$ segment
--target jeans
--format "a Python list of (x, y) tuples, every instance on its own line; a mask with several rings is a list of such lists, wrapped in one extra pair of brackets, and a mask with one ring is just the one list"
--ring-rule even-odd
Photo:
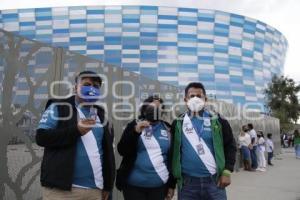
[(216, 176), (198, 178), (196, 177), (184, 176), (183, 186), (182, 187), (180, 191), (179, 189), (178, 195), (178, 199), (181, 200), (227, 200), (226, 191), (225, 189), (221, 188), (220, 189), (217, 185)]
[(251, 152), (251, 167), (254, 169), (256, 169), (258, 165), (257, 160), (257, 146), (253, 146), (253, 147), (250, 152)]
[(300, 144), (299, 144), (295, 145), (294, 149), (295, 147), (296, 158), (300, 159)]
[(246, 146), (242, 146), (241, 149), (243, 160), (250, 160), (250, 151), (248, 147)]

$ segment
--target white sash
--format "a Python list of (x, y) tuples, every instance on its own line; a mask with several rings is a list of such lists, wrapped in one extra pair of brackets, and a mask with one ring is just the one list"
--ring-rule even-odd
[[(214, 157), (203, 139), (199, 137), (194, 128), (191, 120), (187, 113), (185, 115), (182, 128), (184, 134), (187, 139), (192, 146), (194, 150), (202, 161), (210, 173), (213, 175), (216, 173), (216, 165)], [(204, 154), (199, 154), (198, 152), (197, 145), (200, 145), (198, 144), (202, 144), (203, 150), (204, 150)]]
[[(103, 189), (103, 182), (102, 169), (102, 165), (100, 157), (99, 148), (98, 150), (97, 142), (92, 130), (89, 131), (89, 132), (82, 136), (81, 135), (81, 139), (83, 143), (92, 167), (94, 178), (95, 184), (98, 188)], [(81, 119), (86, 119), (85, 115), (82, 112), (78, 107), (77, 110)], [(99, 118), (97, 115), (96, 121), (100, 123), (101, 123)], [(83, 169), (81, 170), (85, 170), (87, 169)]]
[(159, 144), (153, 134), (149, 137), (145, 136), (145, 130), (144, 128), (141, 135), (142, 141), (146, 149), (149, 156), (151, 162), (156, 172), (164, 183), (166, 183), (168, 180), (169, 176), (169, 172), (164, 162), (161, 149)]

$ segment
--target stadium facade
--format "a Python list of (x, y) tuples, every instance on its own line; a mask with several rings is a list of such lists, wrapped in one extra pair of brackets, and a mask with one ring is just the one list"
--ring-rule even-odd
[(264, 104), (264, 97), (263, 90), (270, 81), (274, 74), (283, 74), (283, 70), (287, 45), (287, 40), (279, 31), (263, 22), (252, 18), (222, 11), (178, 6), (174, 7), (154, 5), (74, 6), (0, 10), (0, 28), (28, 38), (49, 44), (56, 47), (62, 47), (96, 59), (102, 60), (107, 63), (119, 66), (126, 70), (136, 72), (156, 80), (182, 87), (192, 81), (202, 81), (206, 87), (208, 95), (234, 104), (259, 103)]

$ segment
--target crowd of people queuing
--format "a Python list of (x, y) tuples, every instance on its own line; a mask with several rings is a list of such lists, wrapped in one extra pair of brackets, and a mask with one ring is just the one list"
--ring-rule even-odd
[[(256, 132), (254, 128), (252, 123), (250, 123), (242, 126), (241, 131), (238, 137), (238, 146), (240, 150), (243, 162), (244, 169), (248, 171), (257, 171), (266, 172), (266, 165), (273, 166), (272, 159), (274, 155), (274, 144), (272, 138), (272, 133), (267, 133), (266, 139), (262, 130)], [(300, 160), (300, 137), (299, 130), (296, 129), (292, 135), (282, 134), (281, 137), (281, 144), (283, 148), (294, 147), (295, 149), (296, 158)], [(265, 155), (268, 155), (266, 160)]]
[(281, 147), (285, 148), (294, 147), (295, 147), (295, 138), (297, 134), (298, 130), (296, 128), (293, 133), (289, 133), (289, 134), (284, 132), (284, 133), (281, 134)]
[[(274, 152), (274, 144), (272, 138), (272, 134), (270, 133), (267, 134), (267, 138), (265, 138), (263, 131), (258, 131), (256, 132), (254, 128), (252, 123), (250, 123), (246, 125), (243, 125), (240, 133), (238, 137), (238, 142), (239, 148), (241, 152), (244, 168), (245, 170), (250, 171), (258, 171), (265, 172), (267, 164), (270, 166), (273, 166), (272, 160)], [(267, 152), (267, 161), (265, 157), (265, 156), (265, 152)]]
[(300, 137), (299, 130), (297, 129), (295, 129), (294, 132), (289, 134), (285, 133), (281, 134), (281, 147), (286, 148), (294, 147), (297, 160), (298, 159), (300, 159)]

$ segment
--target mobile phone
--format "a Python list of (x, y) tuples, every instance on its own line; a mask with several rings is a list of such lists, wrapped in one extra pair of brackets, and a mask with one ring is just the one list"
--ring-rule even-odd
[(95, 107), (91, 106), (90, 109), (89, 118), (95, 120), (97, 119), (97, 109)]
[(145, 127), (145, 137), (146, 137), (150, 138), (152, 135), (152, 126), (151, 125), (147, 127)]

